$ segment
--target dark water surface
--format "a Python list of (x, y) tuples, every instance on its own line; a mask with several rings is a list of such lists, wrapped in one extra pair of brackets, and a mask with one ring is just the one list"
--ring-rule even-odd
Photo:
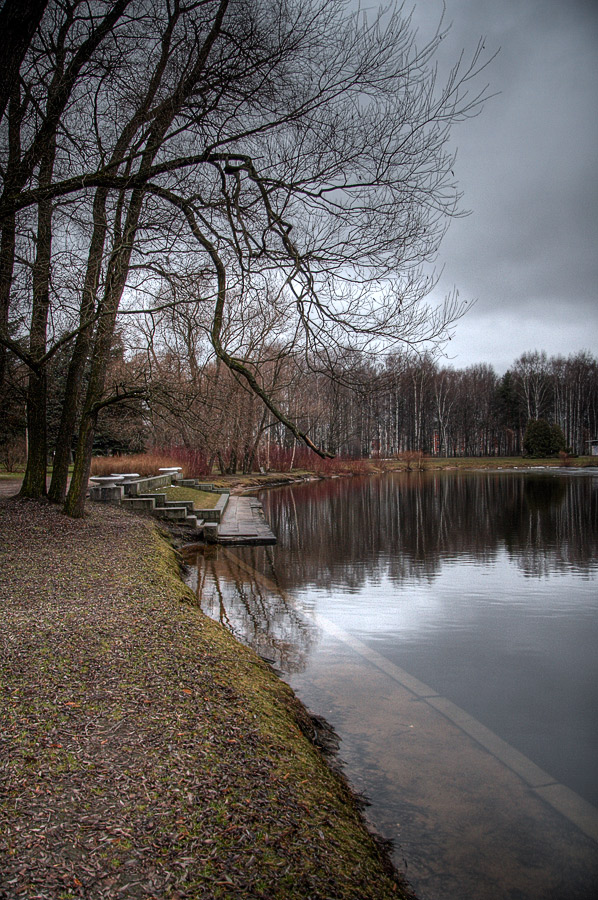
[(408, 473), (410, 474), (317, 482), (262, 493), (264, 512), (280, 543), (274, 548), (210, 548), (200, 555), (192, 583), (197, 586), (203, 609), (272, 661), (313, 711), (327, 717), (342, 738), (340, 753), (351, 781), (371, 799), (370, 818), (380, 832), (395, 841), (395, 856), (422, 900), (551, 899), (598, 898), (598, 545), (598, 478), (590, 474), (556, 473)]

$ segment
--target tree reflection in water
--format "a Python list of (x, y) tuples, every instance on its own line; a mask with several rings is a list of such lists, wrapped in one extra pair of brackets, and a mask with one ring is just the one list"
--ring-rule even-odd
[(357, 593), (364, 584), (386, 579), (398, 587), (410, 580), (433, 583), (448, 562), (463, 560), (490, 565), (504, 554), (527, 577), (538, 579), (562, 571), (587, 576), (598, 568), (598, 478), (571, 474), (495, 472), (414, 472), (377, 477), (327, 480), (264, 492), (261, 497), (267, 519), (278, 537), (278, 546), (228, 549), (212, 545), (196, 552), (197, 569), (189, 575), (203, 610), (287, 674), (304, 671), (307, 654), (319, 634), (308, 613), (292, 595), (309, 589), (328, 590), (340, 585), (345, 593)]
[[(574, 570), (580, 574), (595, 571), (598, 557), (598, 477), (567, 474), (413, 472), (375, 478), (340, 479), (271, 491), (262, 495), (266, 517), (280, 541), (274, 552), (282, 587), (287, 590), (310, 585), (328, 588), (340, 582), (353, 591), (383, 574), (398, 585), (406, 579), (433, 580), (446, 561), (465, 557), (480, 563), (491, 563), (503, 549), (526, 576), (539, 577), (549, 573)], [(287, 564), (286, 555), (292, 555), (292, 565)]]
[[(209, 616), (222, 624), (240, 640), (248, 644), (282, 672), (300, 672), (304, 670), (308, 653), (317, 631), (316, 626), (307, 620), (297, 603), (277, 585), (271, 547), (244, 549), (245, 560), (241, 559), (234, 551), (218, 546), (195, 547), (185, 554), (186, 561), (193, 565), (188, 582), (196, 593), (201, 608)], [(270, 578), (260, 573), (269, 570)]]

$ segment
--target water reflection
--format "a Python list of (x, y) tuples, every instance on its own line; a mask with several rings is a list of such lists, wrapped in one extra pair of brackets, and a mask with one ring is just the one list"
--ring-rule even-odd
[(294, 567), (281, 569), (278, 574), (286, 590), (309, 584), (328, 587), (338, 583), (355, 590), (382, 572), (399, 585), (405, 579), (434, 579), (447, 559), (468, 557), (482, 563), (494, 560), (502, 547), (525, 574), (536, 577), (556, 572), (574, 570), (581, 575), (596, 571), (598, 555), (598, 479), (552, 475), (520, 475), (516, 473), (412, 473), (386, 477), (327, 481), (268, 492), (261, 497), (267, 517), (283, 548), (295, 554)]
[(273, 582), (269, 582), (258, 570), (274, 572), (272, 547), (246, 549), (243, 560), (223, 547), (211, 545), (187, 551), (185, 560), (193, 566), (187, 581), (197, 595), (200, 606), (206, 614), (223, 625), (240, 640), (248, 644), (280, 671), (286, 673), (303, 671), (316, 631), (315, 625), (307, 619), (295, 601)]
[[(342, 738), (341, 753), (352, 782), (373, 800), (371, 814), (376, 826), (397, 843), (396, 862), (406, 869), (421, 900), (571, 900), (598, 897), (598, 856), (595, 842), (503, 764), (499, 755), (484, 751), (457, 724), (438, 711), (446, 701), (456, 705), (545, 770), (552, 787), (571, 789), (598, 805), (598, 700), (596, 695), (598, 628), (598, 478), (562, 474), (474, 473), (413, 473), (404, 475), (305, 484), (261, 494), (265, 515), (280, 541), (272, 548), (202, 549), (191, 579), (203, 609), (275, 664), (311, 709), (328, 717)], [(400, 670), (430, 686), (430, 699), (414, 695)]]

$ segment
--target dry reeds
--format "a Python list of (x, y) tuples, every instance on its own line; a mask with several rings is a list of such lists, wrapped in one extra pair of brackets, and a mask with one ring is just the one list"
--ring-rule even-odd
[(184, 448), (156, 448), (150, 452), (137, 454), (113, 456), (109, 457), (99, 456), (92, 458), (91, 474), (100, 476), (135, 472), (142, 476), (158, 475), (160, 468), (179, 466), (182, 470), (183, 477), (202, 477), (208, 474), (206, 456), (200, 451), (195, 451)]

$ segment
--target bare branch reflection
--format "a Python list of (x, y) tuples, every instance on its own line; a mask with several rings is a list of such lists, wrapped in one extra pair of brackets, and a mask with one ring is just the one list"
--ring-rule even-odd
[(304, 671), (309, 651), (318, 634), (317, 626), (307, 620), (294, 600), (279, 585), (270, 548), (238, 548), (237, 552), (213, 545), (204, 547), (195, 547), (185, 553), (186, 562), (193, 566), (187, 580), (197, 596), (200, 607), (209, 616), (219, 622), (236, 636), (281, 671), (289, 674)]

